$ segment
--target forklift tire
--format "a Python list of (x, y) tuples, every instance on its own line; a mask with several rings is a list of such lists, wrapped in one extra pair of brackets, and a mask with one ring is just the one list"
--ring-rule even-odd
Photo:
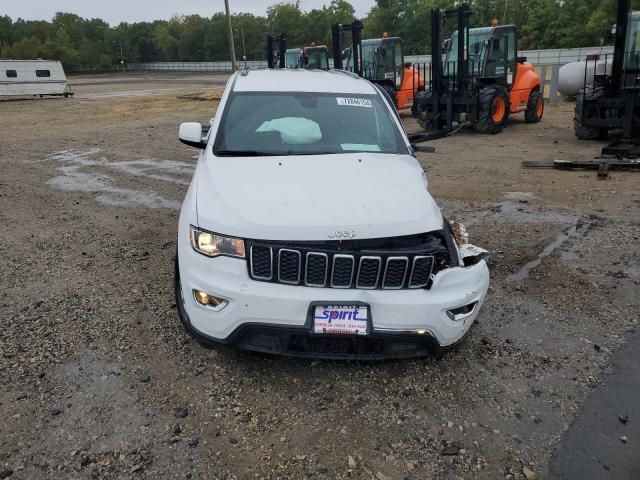
[(581, 140), (591, 140), (606, 139), (608, 134), (608, 130), (604, 128), (601, 128), (585, 126), (582, 121), (583, 117), (584, 103), (585, 97), (589, 100), (594, 100), (600, 97), (604, 93), (602, 88), (598, 87), (588, 87), (585, 89), (581, 90), (576, 99), (575, 115), (574, 120), (574, 132), (577, 138)]
[[(429, 110), (423, 106), (426, 105), (432, 106), (432, 97), (431, 92), (419, 92), (414, 99), (414, 103), (412, 109), (412, 114), (422, 129), (427, 130), (435, 129), (436, 127), (434, 124), (433, 119), (429, 118)], [(419, 95), (419, 102), (418, 100)]]
[(492, 85), (479, 89), (479, 105), (478, 120), (473, 126), (474, 131), (478, 133), (489, 134), (496, 134), (502, 131), (508, 119), (510, 106), (509, 105), (509, 95), (507, 89), (501, 86), (496, 85)]
[(542, 118), (544, 110), (544, 101), (543, 96), (539, 90), (537, 89), (531, 91), (527, 104), (527, 107), (525, 113), (525, 121), (528, 123), (538, 123)]

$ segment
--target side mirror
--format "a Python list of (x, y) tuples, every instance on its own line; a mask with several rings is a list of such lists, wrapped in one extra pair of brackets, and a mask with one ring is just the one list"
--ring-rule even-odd
[(179, 132), (179, 140), (184, 144), (193, 147), (197, 148), (202, 149), (206, 148), (207, 143), (203, 139), (203, 129), (201, 124), (197, 122), (185, 122), (180, 125)]

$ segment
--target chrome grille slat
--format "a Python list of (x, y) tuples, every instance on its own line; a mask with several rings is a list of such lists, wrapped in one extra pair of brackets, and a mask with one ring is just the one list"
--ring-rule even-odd
[[(425, 287), (429, 283), (431, 274), (435, 260), (433, 256), (420, 255), (416, 255), (413, 259), (408, 286), (410, 288), (420, 288)], [(419, 271), (420, 267), (420, 263), (429, 261), (427, 268), (423, 266), (424, 271)]]
[[(358, 269), (358, 273), (356, 277), (356, 288), (369, 289), (374, 289), (378, 286), (378, 282), (382, 265), (382, 261), (381, 257), (377, 256), (365, 256), (360, 257)], [(377, 262), (377, 267), (376, 272), (374, 276), (375, 280), (372, 284), (363, 277), (370, 272), (362, 271), (368, 269), (367, 264), (372, 264)]]
[[(400, 256), (392, 256), (387, 258), (382, 283), (382, 289), (401, 289), (405, 283), (409, 262), (408, 257)], [(404, 263), (404, 269), (399, 270), (400, 263)], [(400, 274), (402, 276), (398, 278)]]
[[(261, 246), (252, 245), (250, 251), (250, 261), (251, 275), (255, 278), (261, 280), (268, 281), (272, 280), (273, 276), (273, 248), (265, 246)], [(257, 266), (254, 262), (254, 248), (257, 252), (260, 249), (269, 251), (268, 267), (269, 275), (261, 275), (260, 273), (256, 273), (256, 270), (264, 268), (263, 262)]]
[[(331, 286), (334, 288), (350, 288), (353, 281), (353, 277), (355, 266), (355, 259), (353, 255), (339, 254), (333, 254), (333, 260), (331, 278)], [(350, 262), (350, 270), (348, 276), (348, 280), (339, 277), (337, 282), (336, 280), (336, 276), (345, 277), (347, 271), (342, 271), (342, 266), (338, 265), (338, 261), (346, 266), (346, 262)]]
[[(305, 267), (305, 285), (315, 287), (325, 287), (327, 280), (329, 264), (328, 256), (326, 253), (314, 252), (307, 252), (306, 256)], [(310, 271), (313, 267), (311, 264), (314, 258), (317, 259), (324, 259), (324, 273), (322, 278), (322, 282), (313, 282), (309, 281)]]
[(301, 272), (301, 255), (299, 251), (290, 249), (283, 248), (278, 251), (278, 281), (282, 283), (295, 285), (300, 282)]
[(433, 254), (416, 252), (383, 251), (365, 252), (315, 249), (314, 245), (301, 247), (257, 242), (249, 244), (248, 264), (249, 276), (255, 280), (285, 284), (324, 288), (361, 289), (408, 289), (429, 288), (433, 273), (437, 267), (436, 258)]

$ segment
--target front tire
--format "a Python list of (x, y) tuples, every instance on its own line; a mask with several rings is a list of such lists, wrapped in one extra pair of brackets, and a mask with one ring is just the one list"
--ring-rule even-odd
[(432, 106), (432, 95), (430, 91), (420, 91), (415, 94), (412, 109), (412, 115), (417, 121), (421, 128), (425, 130), (430, 130), (435, 129), (435, 127), (433, 119), (428, 118), (430, 114), (430, 109)]
[(525, 113), (525, 121), (528, 123), (538, 123), (542, 118), (544, 110), (544, 101), (542, 93), (538, 90), (533, 90), (530, 94), (528, 99), (527, 106)]
[(509, 97), (507, 89), (501, 86), (496, 85), (480, 88), (478, 98), (479, 106), (478, 119), (473, 126), (474, 132), (485, 134), (496, 134), (502, 131), (508, 119), (510, 105), (509, 104)]
[(174, 287), (175, 303), (179, 318), (184, 328), (189, 334), (193, 334), (189, 319), (185, 307), (185, 300), (183, 294), (180, 277), (178, 256), (178, 252), (176, 248), (174, 267)]
[(597, 99), (605, 93), (601, 87), (586, 87), (585, 89), (581, 90), (577, 97), (576, 102), (574, 121), (574, 132), (577, 138), (581, 140), (591, 140), (606, 139), (608, 134), (608, 130), (604, 128), (600, 128), (587, 126), (583, 124), (584, 114), (584, 109), (585, 101), (592, 101)]

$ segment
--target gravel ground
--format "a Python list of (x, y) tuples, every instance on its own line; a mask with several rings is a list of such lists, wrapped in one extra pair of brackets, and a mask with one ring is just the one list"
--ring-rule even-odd
[[(193, 170), (195, 151), (177, 143), (177, 124), (191, 120), (208, 121), (218, 105), (215, 100), (196, 101), (183, 93), (205, 91), (208, 100), (223, 87), (220, 77), (155, 75), (127, 83), (120, 78), (74, 79), (77, 98), (0, 102), (0, 311), (3, 327), (0, 332), (0, 478), (247, 478), (480, 479), (545, 477), (550, 454), (585, 399), (607, 370), (612, 354), (636, 326), (639, 283), (640, 191), (635, 173), (613, 173), (608, 180), (598, 180), (595, 173), (520, 169), (522, 159), (590, 159), (600, 150), (598, 143), (578, 143), (572, 136), (570, 103), (548, 108), (543, 123), (531, 126), (516, 120), (498, 137), (463, 133), (435, 142), (436, 154), (419, 154), (434, 194), (448, 216), (467, 224), (473, 242), (492, 251), (492, 283), (486, 304), (465, 342), (440, 360), (356, 363), (297, 360), (204, 349), (183, 333), (178, 320), (172, 292), (172, 268), (179, 206)], [(409, 130), (416, 128), (411, 118), (405, 118)]]

